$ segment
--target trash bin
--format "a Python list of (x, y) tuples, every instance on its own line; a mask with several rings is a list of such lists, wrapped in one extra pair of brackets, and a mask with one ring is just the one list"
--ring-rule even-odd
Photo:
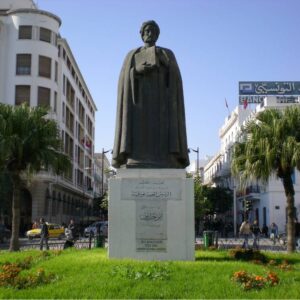
[(96, 248), (103, 247), (104, 247), (104, 245), (105, 239), (103, 235), (96, 235), (95, 238), (94, 245)]
[(204, 244), (205, 248), (207, 248), (213, 245), (214, 237), (214, 231), (204, 231), (203, 234), (204, 240)]

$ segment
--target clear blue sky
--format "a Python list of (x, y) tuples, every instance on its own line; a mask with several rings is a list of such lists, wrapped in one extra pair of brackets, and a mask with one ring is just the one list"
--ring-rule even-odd
[[(142, 45), (139, 30), (142, 23), (147, 20), (153, 19), (159, 24), (161, 32), (157, 45), (172, 49), (177, 59), (182, 75), (184, 88), (188, 143), (191, 148), (200, 147), (200, 158), (217, 153), (220, 147), (218, 132), (228, 114), (225, 102), (226, 97), (230, 111), (238, 105), (238, 81), (300, 81), (300, 0), (294, 0), (126, 0), (37, 0), (40, 9), (49, 11), (59, 16), (62, 20), (60, 32), (68, 41), (96, 104), (98, 108), (96, 115), (96, 127), (95, 152), (101, 152), (102, 148), (109, 149), (113, 147), (117, 94), (117, 82), (123, 61), (128, 51)], [(190, 157), (191, 161), (197, 157), (194, 152)]]

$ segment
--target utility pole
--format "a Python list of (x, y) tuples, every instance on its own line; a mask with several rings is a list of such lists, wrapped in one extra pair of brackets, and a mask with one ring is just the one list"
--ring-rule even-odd
[(196, 169), (196, 173), (199, 177), (200, 176), (199, 173), (199, 147), (197, 147), (197, 150), (196, 150), (192, 148), (187, 149), (189, 150), (190, 153), (190, 149), (191, 150), (196, 153), (197, 153), (197, 160)]
[(233, 178), (233, 216), (234, 222), (233, 220), (234, 233), (234, 237), (237, 237), (237, 215), (236, 198), (236, 188), (235, 181)]
[(101, 174), (102, 172), (101, 179), (101, 195), (103, 198), (104, 194), (104, 155), (112, 150), (104, 150), (104, 148), (102, 148), (101, 166)]

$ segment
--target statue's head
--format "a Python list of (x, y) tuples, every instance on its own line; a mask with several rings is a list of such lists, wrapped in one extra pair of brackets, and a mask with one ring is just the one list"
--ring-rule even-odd
[(160, 31), (158, 24), (153, 20), (151, 20), (143, 23), (141, 27), (140, 32), (142, 39), (145, 43), (155, 43), (159, 37)]

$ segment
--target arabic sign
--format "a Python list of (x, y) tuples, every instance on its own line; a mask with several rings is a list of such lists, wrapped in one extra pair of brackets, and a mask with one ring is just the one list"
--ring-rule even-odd
[[(272, 82), (266, 81), (268, 82), (239, 82), (239, 95), (242, 96), (265, 96), (269, 95), (292, 96), (300, 95), (300, 82), (280, 81), (276, 82)], [(256, 102), (248, 102), (251, 103), (258, 103)]]
[(167, 201), (162, 200), (154, 201), (141, 200), (136, 202), (136, 251), (145, 251), (149, 252), (153, 251), (166, 252), (167, 228)]
[(122, 179), (121, 192), (121, 196), (122, 200), (181, 200), (181, 188), (180, 179), (173, 178), (165, 179), (158, 179), (152, 178), (142, 179), (132, 178)]

